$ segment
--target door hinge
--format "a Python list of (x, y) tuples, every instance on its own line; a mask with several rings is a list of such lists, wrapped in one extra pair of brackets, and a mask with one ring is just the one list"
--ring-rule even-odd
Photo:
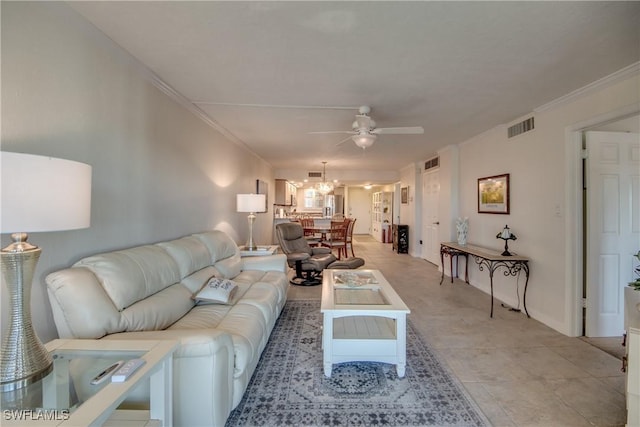
[(581, 150), (581, 155), (582, 159), (587, 159), (588, 157), (588, 148), (587, 150), (586, 148)]
[(587, 308), (587, 300), (586, 298), (582, 298), (582, 308)]

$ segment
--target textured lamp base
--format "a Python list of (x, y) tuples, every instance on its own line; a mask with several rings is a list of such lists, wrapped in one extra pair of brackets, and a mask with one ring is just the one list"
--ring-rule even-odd
[(19, 389), (35, 382), (47, 375), (53, 368), (51, 356), (37, 336), (33, 328), (30, 309), (31, 286), (34, 271), (41, 252), (39, 248), (26, 243), (26, 233), (13, 235), (14, 243), (6, 248), (2, 249), (1, 255), (2, 273), (9, 293), (10, 315), (8, 331), (3, 342), (0, 352), (0, 391), (10, 391)]
[(246, 247), (248, 251), (257, 251), (258, 248), (254, 241), (253, 236), (253, 227), (256, 217), (255, 213), (251, 212), (248, 217), (249, 229), (249, 238), (247, 242)]

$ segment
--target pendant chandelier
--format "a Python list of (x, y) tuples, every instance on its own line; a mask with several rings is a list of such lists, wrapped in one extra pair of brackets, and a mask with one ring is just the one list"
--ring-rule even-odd
[(326, 161), (323, 161), (323, 181), (315, 185), (315, 190), (319, 192), (319, 193), (323, 195), (327, 195), (328, 194), (334, 190), (334, 187), (332, 183), (326, 181)]

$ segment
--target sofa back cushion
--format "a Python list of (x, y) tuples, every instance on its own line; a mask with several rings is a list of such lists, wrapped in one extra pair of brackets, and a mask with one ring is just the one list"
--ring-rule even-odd
[(216, 262), (234, 256), (237, 252), (239, 255), (239, 250), (235, 242), (224, 232), (217, 230), (210, 231), (196, 234), (194, 236), (200, 240), (208, 248), (211, 258), (209, 263), (214, 266)]
[(157, 243), (157, 246), (161, 247), (174, 259), (178, 266), (181, 278), (184, 278), (197, 271), (211, 265), (211, 255), (207, 247), (201, 240), (194, 236), (188, 236), (182, 238), (170, 241)]
[(135, 331), (161, 330), (170, 326), (191, 310), (195, 304), (191, 297), (192, 293), (183, 284), (174, 284), (119, 311), (94, 273), (85, 267), (73, 267), (49, 274), (46, 279), (48, 292), (56, 327), (61, 338), (97, 339), (112, 333)]
[(78, 261), (73, 267), (49, 274), (46, 279), (55, 322), (60, 338), (99, 338), (105, 335), (120, 332), (165, 329), (189, 312), (195, 304), (193, 297), (212, 276), (231, 279), (239, 274), (242, 265), (237, 246), (228, 235), (220, 231), (211, 231), (174, 240), (91, 256)]
[(241, 273), (242, 269), (242, 260), (240, 255), (241, 254), (237, 253), (232, 256), (218, 261), (214, 264), (215, 268), (220, 272), (221, 278), (228, 279), (233, 279)]
[(156, 293), (165, 288), (179, 282), (181, 278), (178, 266), (172, 257), (163, 249), (156, 245), (147, 245), (124, 250), (101, 254), (85, 258), (77, 262), (74, 266), (87, 268), (94, 273), (104, 290), (113, 302), (117, 310), (120, 311), (136, 302)]

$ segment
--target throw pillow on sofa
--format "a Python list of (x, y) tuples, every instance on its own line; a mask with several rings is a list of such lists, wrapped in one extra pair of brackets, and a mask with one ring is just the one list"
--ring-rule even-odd
[(231, 301), (238, 288), (237, 284), (231, 280), (212, 277), (194, 297), (197, 304), (229, 304)]

